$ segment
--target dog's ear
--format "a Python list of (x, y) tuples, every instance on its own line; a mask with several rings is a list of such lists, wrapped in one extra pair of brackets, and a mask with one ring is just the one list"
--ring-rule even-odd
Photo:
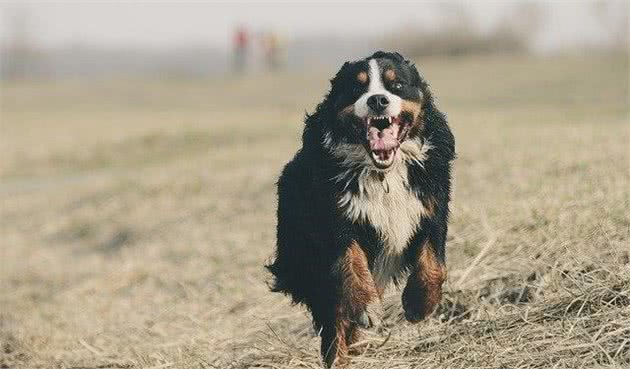
[(330, 81), (331, 85), (331, 87), (334, 87), (336, 82), (340, 80), (345, 74), (346, 70), (350, 67), (351, 63), (347, 61), (341, 66), (341, 67), (335, 75)]
[(353, 63), (351, 62), (345, 62), (338, 71), (335, 75), (330, 81), (330, 89), (328, 94), (324, 102), (325, 104), (332, 103), (341, 92), (345, 84), (345, 80), (348, 76), (352, 67)]
[(403, 56), (400, 53), (396, 52), (377, 51), (369, 57), (369, 59), (378, 58), (380, 58), (389, 59), (393, 61), (402, 63), (403, 62), (407, 62)]
[(392, 52), (391, 54), (396, 61), (400, 62), (404, 62), (409, 63), (409, 61), (404, 58), (400, 53), (396, 52)]
[(427, 83), (420, 73), (416, 65), (410, 60), (406, 59), (400, 54), (396, 53), (399, 57), (403, 58), (402, 60), (408, 67), (412, 78), (412, 82), (420, 87), (422, 93), (428, 92), (428, 85)]
[(423, 109), (429, 109), (433, 104), (433, 97), (428, 84), (422, 76), (415, 65), (411, 61), (407, 61), (415, 84), (419, 87), (420, 94), (422, 102)]
[(328, 118), (330, 114), (334, 114), (333, 109), (334, 100), (339, 93), (339, 90), (342, 84), (341, 81), (345, 76), (347, 71), (351, 66), (352, 62), (345, 62), (337, 72), (330, 80), (330, 89), (324, 98), (324, 100), (316, 106), (315, 111), (311, 114), (306, 113), (305, 122), (308, 126), (314, 126)]
[(412, 61), (406, 60), (405, 63), (409, 66), (409, 70), (411, 71), (412, 78), (414, 83), (421, 84), (422, 81), (423, 83), (423, 80), (416, 66)]

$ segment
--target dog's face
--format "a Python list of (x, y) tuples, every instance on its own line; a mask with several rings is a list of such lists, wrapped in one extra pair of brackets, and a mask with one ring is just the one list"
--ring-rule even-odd
[[(333, 116), (328, 121), (324, 138), (324, 145), (332, 151), (352, 151), (355, 160), (363, 160), (381, 170), (387, 169), (401, 159), (400, 149), (406, 142), (418, 135), (422, 124), (422, 106), (426, 85), (419, 75), (415, 67), (398, 54), (379, 52), (366, 59), (345, 64), (333, 79), (331, 91), (328, 97)], [(361, 153), (364, 157), (357, 157), (357, 148), (362, 148)]]

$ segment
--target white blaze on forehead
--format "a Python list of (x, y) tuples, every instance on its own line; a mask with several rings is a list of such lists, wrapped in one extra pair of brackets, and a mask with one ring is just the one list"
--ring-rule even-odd
[(372, 113), (367, 103), (369, 97), (376, 94), (382, 94), (389, 98), (390, 103), (386, 110), (381, 114), (388, 116), (396, 116), (400, 114), (402, 99), (398, 96), (385, 89), (382, 79), (382, 72), (379, 67), (376, 59), (371, 59), (368, 64), (369, 66), (369, 81), (368, 91), (365, 93), (355, 102), (354, 107), (355, 114), (359, 117), (364, 118)]
[(381, 79), (381, 72), (376, 59), (372, 59), (369, 63), (369, 74), (370, 80), (368, 92), (373, 91), (381, 91), (385, 90), (384, 86)]

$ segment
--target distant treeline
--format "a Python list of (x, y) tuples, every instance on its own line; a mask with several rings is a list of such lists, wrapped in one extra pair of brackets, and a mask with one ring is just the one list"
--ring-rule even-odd
[[(474, 19), (463, 2), (450, 2), (442, 5), (438, 18), (439, 27), (424, 28), (420, 25), (409, 25), (387, 37), (383, 41), (389, 48), (398, 50), (411, 57), (434, 56), (458, 56), (476, 54), (521, 53), (532, 52), (537, 38), (544, 31), (548, 20), (545, 7), (541, 3), (529, 2), (514, 3), (492, 29), (483, 30), (475, 24)], [(628, 47), (628, 5), (599, 1), (591, 4), (591, 14), (598, 22), (604, 32), (608, 35), (609, 43), (601, 46), (601, 48), (616, 51), (625, 51)]]

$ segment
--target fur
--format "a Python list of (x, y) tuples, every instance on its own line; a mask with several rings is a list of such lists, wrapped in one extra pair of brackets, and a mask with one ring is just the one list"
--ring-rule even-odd
[[(274, 259), (267, 267), (273, 276), (272, 290), (289, 295), (295, 303), (304, 304), (312, 314), (314, 326), (322, 338), (322, 358), (328, 367), (345, 360), (348, 349), (360, 336), (360, 328), (372, 326), (378, 319), (374, 314), (383, 292), (393, 282), (399, 284), (406, 274), (407, 281), (403, 294), (403, 305), (407, 319), (413, 323), (427, 316), (439, 301), (442, 284), (446, 277), (445, 250), (451, 182), (451, 163), (455, 155), (454, 140), (443, 113), (437, 109), (427, 84), (412, 64), (396, 53), (378, 52), (365, 59), (345, 64), (331, 81), (331, 89), (312, 115), (306, 116), (302, 147), (285, 167), (278, 181), (277, 248)], [(388, 97), (389, 104), (381, 115), (391, 116), (390, 125), (381, 121), (380, 133), (399, 123), (399, 146), (394, 151), (392, 164), (387, 167), (378, 166), (369, 136), (371, 109), (367, 101), (374, 94)]]

